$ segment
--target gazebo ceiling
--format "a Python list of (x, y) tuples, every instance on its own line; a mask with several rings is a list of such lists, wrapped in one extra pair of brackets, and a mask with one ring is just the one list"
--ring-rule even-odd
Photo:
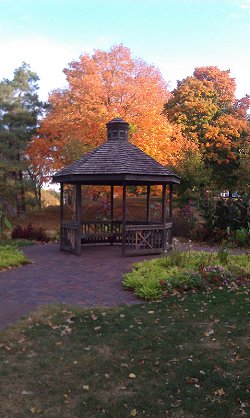
[(180, 183), (180, 178), (134, 145), (128, 142), (128, 124), (118, 117), (107, 123), (108, 133), (108, 138), (107, 142), (96, 148), (71, 164), (62, 169), (53, 176), (53, 181), (63, 183), (102, 184), (123, 184), (124, 180), (128, 184), (139, 184)]

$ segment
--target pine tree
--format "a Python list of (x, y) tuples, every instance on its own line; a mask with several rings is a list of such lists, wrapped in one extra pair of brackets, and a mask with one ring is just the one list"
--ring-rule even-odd
[(0, 82), (0, 192), (1, 200), (10, 203), (20, 212), (25, 211), (25, 192), (28, 188), (30, 182), (30, 178), (28, 174), (28, 161), (26, 152), (27, 146), (33, 135), (38, 125), (38, 118), (44, 108), (44, 104), (39, 100), (37, 92), (38, 88), (37, 83), (39, 79), (36, 73), (32, 72), (29, 65), (23, 62), (21, 66), (14, 71), (14, 75), (12, 80), (4, 79)]

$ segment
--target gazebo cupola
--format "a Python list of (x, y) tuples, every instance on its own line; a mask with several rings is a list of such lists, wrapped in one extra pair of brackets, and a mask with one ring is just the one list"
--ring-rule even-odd
[[(116, 118), (107, 123), (107, 141), (71, 164), (62, 169), (53, 176), (53, 181), (61, 183), (61, 213), (60, 246), (61, 250), (66, 250), (80, 255), (82, 245), (100, 243), (121, 244), (123, 256), (131, 255), (160, 253), (165, 251), (171, 243), (173, 184), (180, 184), (180, 178), (137, 147), (128, 141), (129, 124), (120, 118)], [(84, 204), (84, 185), (110, 186), (110, 219), (100, 220), (94, 219), (82, 219), (82, 211)], [(127, 219), (127, 186), (146, 186), (146, 219), (135, 220)], [(150, 189), (151, 185), (162, 185), (161, 221), (151, 221), (150, 206)], [(69, 221), (64, 219), (65, 189), (69, 184), (74, 188), (75, 202), (73, 218)], [(114, 219), (114, 190), (115, 186), (122, 186), (122, 198), (119, 202), (122, 207), (122, 219)], [(169, 189), (167, 209), (167, 185)]]
[(121, 119), (122, 118), (115, 118), (106, 124), (107, 128), (107, 132), (108, 140), (124, 140), (128, 141), (128, 134), (129, 124)]

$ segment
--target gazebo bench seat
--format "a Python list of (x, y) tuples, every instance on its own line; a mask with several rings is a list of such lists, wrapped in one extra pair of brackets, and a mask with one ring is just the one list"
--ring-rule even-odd
[(81, 241), (83, 242), (87, 241), (88, 242), (112, 242), (121, 240), (122, 235), (119, 233), (103, 232), (100, 232), (96, 233), (85, 233), (81, 235)]

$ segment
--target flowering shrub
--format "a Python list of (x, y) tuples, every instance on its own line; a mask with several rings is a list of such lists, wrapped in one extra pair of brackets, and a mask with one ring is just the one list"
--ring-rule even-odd
[(172, 277), (165, 280), (161, 279), (159, 281), (163, 294), (168, 294), (173, 292), (173, 290), (181, 291), (185, 291), (195, 289), (201, 289), (205, 290), (207, 288), (213, 289), (214, 288), (237, 288), (238, 286), (246, 284), (248, 278), (246, 277), (232, 273), (231, 271), (220, 265), (211, 265), (203, 268), (197, 271), (189, 271), (185, 270)]
[(207, 285), (212, 287), (216, 287), (220, 286), (224, 287), (229, 285), (232, 281), (234, 278), (231, 272), (220, 265), (216, 265), (214, 266), (209, 266), (204, 268), (200, 271), (200, 275), (203, 282), (205, 286)]
[[(123, 285), (129, 289), (133, 289), (136, 295), (145, 299), (156, 299), (173, 294), (180, 294), (189, 290), (193, 291), (200, 290), (224, 289), (235, 290), (242, 286), (247, 286), (250, 280), (250, 254), (234, 255), (226, 253), (222, 256), (218, 253), (199, 252), (187, 251), (182, 253), (175, 248), (172, 254), (151, 260), (134, 264), (132, 271), (123, 275)], [(226, 265), (221, 265), (223, 260)]]
[(35, 228), (30, 224), (27, 226), (22, 226), (18, 225), (13, 229), (12, 234), (12, 238), (17, 239), (26, 239), (44, 242), (48, 242), (48, 237), (47, 237), (44, 229), (40, 227), (41, 228)]

